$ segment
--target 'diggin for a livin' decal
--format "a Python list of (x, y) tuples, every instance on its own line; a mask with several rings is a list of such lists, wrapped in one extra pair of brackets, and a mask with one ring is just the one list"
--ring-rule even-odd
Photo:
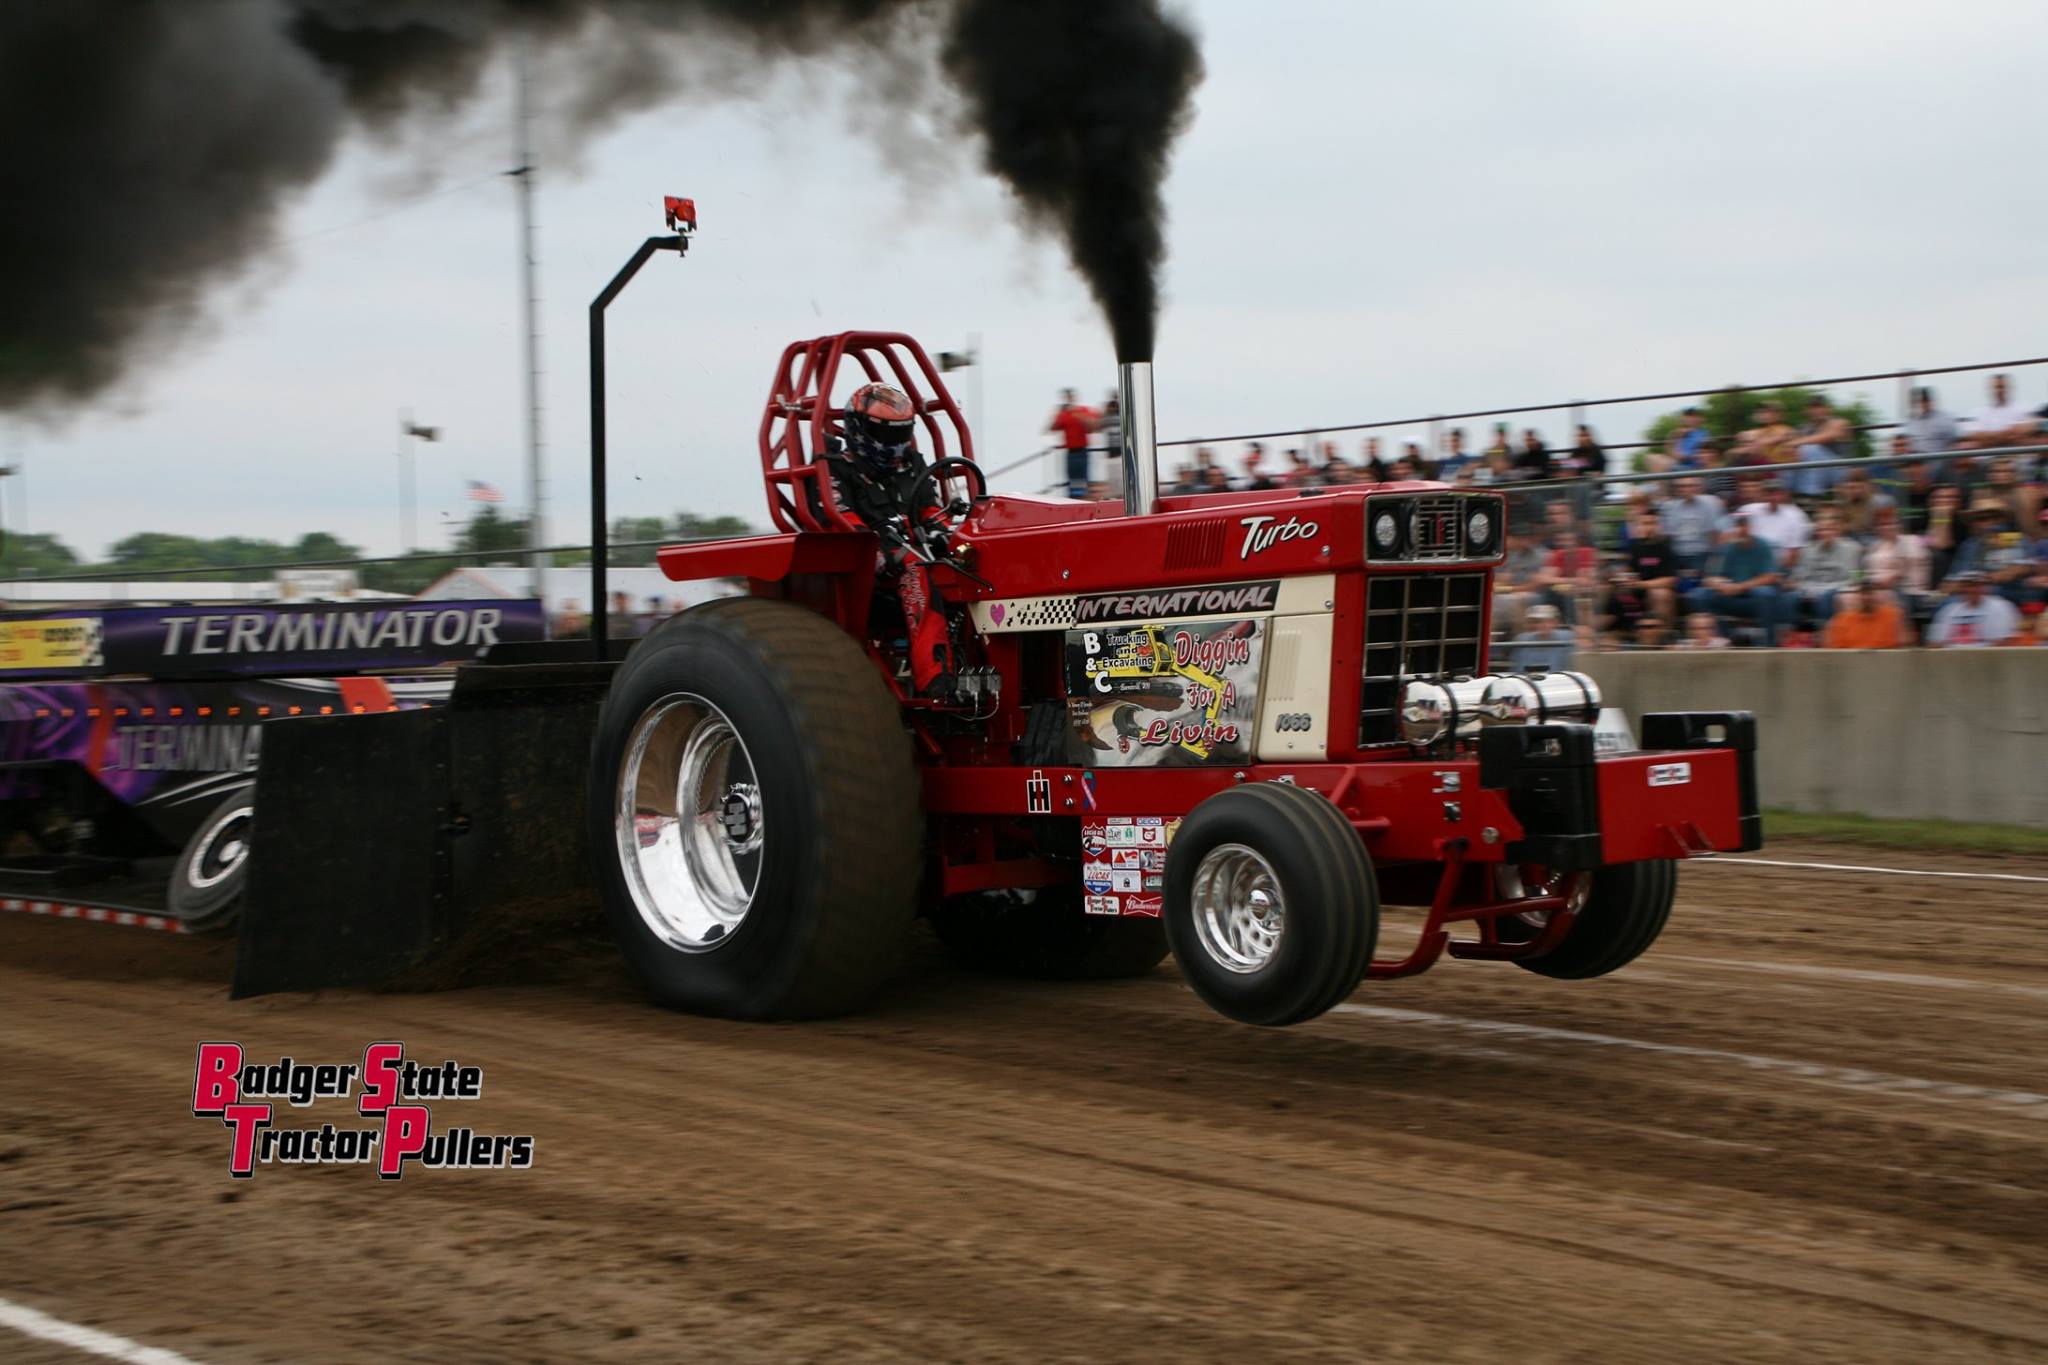
[(1264, 623), (1256, 619), (1159, 622), (1068, 631), (1065, 643), (1071, 730), (1069, 758), (1073, 763), (1102, 767), (1149, 767), (1241, 763), (1249, 760), (1255, 725)]

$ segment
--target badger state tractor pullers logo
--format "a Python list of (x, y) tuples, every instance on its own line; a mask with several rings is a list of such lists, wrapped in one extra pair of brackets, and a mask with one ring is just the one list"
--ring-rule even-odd
[[(271, 1064), (245, 1063), (242, 1046), (232, 1042), (202, 1042), (197, 1049), (192, 1114), (221, 1120), (230, 1133), (229, 1170), (235, 1178), (251, 1178), (257, 1164), (373, 1164), (380, 1179), (399, 1180), (409, 1163), (423, 1169), (525, 1169), (533, 1166), (535, 1142), (531, 1135), (487, 1135), (459, 1125), (436, 1134), (427, 1100), (470, 1101), (482, 1096), (482, 1068), (451, 1061), (425, 1065), (405, 1058), (402, 1042), (378, 1042), (365, 1047), (362, 1063), (306, 1065), (286, 1056)], [(368, 1126), (275, 1127), (274, 1099), (301, 1110), (323, 1100), (344, 1100), (356, 1095), (356, 1112), (375, 1121)]]

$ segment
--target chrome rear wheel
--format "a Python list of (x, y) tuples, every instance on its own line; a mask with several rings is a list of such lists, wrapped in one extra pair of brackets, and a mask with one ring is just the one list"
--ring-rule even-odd
[(619, 773), (617, 792), (617, 848), (628, 893), (644, 924), (665, 943), (687, 952), (708, 952), (725, 944), (745, 919), (759, 883), (765, 823), (761, 794), (750, 755), (725, 713), (703, 697), (683, 692), (664, 697), (646, 710), (632, 732)]
[(826, 615), (790, 602), (740, 596), (708, 602), (663, 622), (637, 642), (609, 680), (591, 744), (586, 841), (604, 912), (629, 968), (651, 999), (672, 1008), (745, 1019), (822, 1018), (860, 1008), (892, 973), (907, 943), (924, 869), (922, 788), (902, 710), (861, 642)]

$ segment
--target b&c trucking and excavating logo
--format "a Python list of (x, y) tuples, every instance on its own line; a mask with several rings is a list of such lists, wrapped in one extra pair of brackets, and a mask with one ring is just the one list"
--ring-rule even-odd
[[(373, 1164), (380, 1179), (400, 1180), (409, 1164), (422, 1169), (528, 1169), (534, 1164), (535, 1140), (532, 1135), (488, 1135), (460, 1125), (435, 1132), (427, 1100), (470, 1101), (482, 1096), (483, 1069), (449, 1060), (425, 1065), (405, 1058), (402, 1042), (376, 1042), (365, 1047), (362, 1063), (306, 1065), (286, 1056), (269, 1065), (245, 1062), (242, 1046), (232, 1042), (203, 1042), (198, 1046), (192, 1107), (194, 1116), (219, 1118), (230, 1133), (229, 1173), (235, 1178), (252, 1178), (257, 1164)], [(355, 1096), (355, 1112), (371, 1121), (363, 1126), (276, 1127), (274, 1100), (302, 1110), (319, 1101), (343, 1101)]]

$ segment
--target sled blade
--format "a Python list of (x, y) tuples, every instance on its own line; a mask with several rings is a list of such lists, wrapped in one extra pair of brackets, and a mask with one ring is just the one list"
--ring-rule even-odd
[(342, 986), (417, 987), (455, 985), (505, 943), (594, 910), (584, 833), (584, 789), (597, 712), (612, 664), (475, 665), (461, 670), (447, 704), (423, 710), (281, 720), (266, 724), (258, 771), (249, 870), (232, 991), (235, 996)]

